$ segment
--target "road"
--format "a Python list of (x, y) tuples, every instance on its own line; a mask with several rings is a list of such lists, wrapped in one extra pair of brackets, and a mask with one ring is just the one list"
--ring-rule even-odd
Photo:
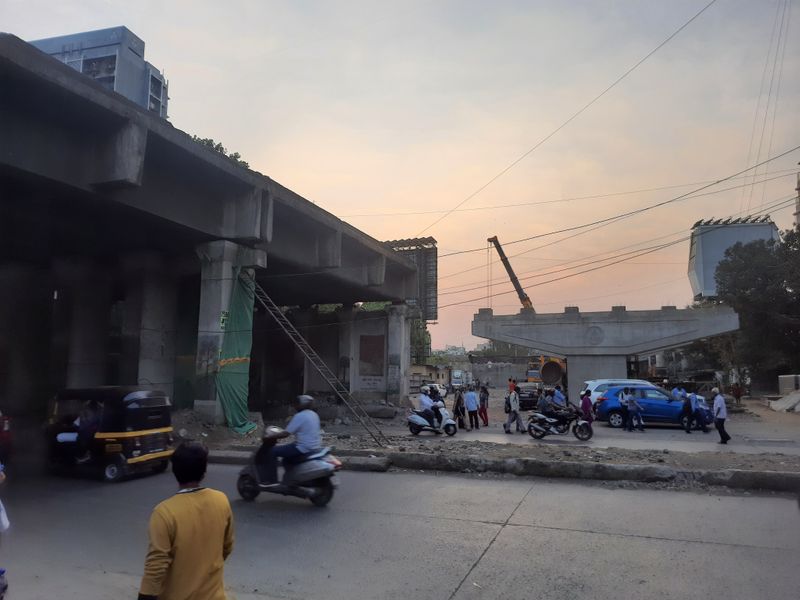
[[(343, 473), (337, 495), (328, 509), (316, 509), (307, 502), (270, 495), (248, 504), (235, 497), (236, 467), (212, 465), (206, 484), (224, 490), (231, 498), (237, 526), (236, 547), (226, 569), (226, 580), (236, 600), (293, 599), (481, 600), (519, 598), (588, 600), (720, 598), (748, 600), (796, 598), (800, 555), (800, 510), (796, 499), (777, 496), (713, 496), (694, 493), (613, 489), (562, 481), (404, 473)], [(151, 507), (174, 491), (173, 478), (168, 474), (115, 484), (33, 476), (8, 482), (3, 496), (14, 528), (2, 541), (0, 563), (8, 569), (14, 600), (134, 598), (146, 545), (146, 524)]]

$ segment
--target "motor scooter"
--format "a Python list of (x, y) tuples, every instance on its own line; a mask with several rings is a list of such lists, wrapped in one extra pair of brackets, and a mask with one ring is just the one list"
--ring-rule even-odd
[(257, 459), (265, 455), (277, 442), (276, 434), (282, 433), (283, 429), (276, 427), (267, 427), (262, 442), (262, 446), (252, 454), (247, 465), (241, 469), (237, 482), (237, 491), (244, 500), (253, 501), (261, 492), (278, 494), (308, 499), (316, 506), (323, 507), (329, 503), (332, 498), (337, 484), (334, 474), (342, 468), (342, 463), (332, 455), (330, 448), (324, 448), (295, 462), (285, 463), (283, 477), (278, 485), (267, 488), (261, 488)]
[(426, 411), (418, 410), (411, 410), (408, 415), (407, 420), (410, 432), (414, 435), (417, 435), (423, 431), (432, 431), (437, 434), (445, 433), (449, 436), (453, 436), (457, 430), (456, 424), (447, 410), (443, 401), (439, 400), (433, 404), (438, 408), (441, 419), (437, 421), (434, 410), (433, 426), (424, 415)]

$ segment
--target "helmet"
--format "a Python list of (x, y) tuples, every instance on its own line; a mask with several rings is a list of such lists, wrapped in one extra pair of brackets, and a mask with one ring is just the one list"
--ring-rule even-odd
[(312, 396), (308, 395), (298, 395), (296, 398), (296, 404), (298, 409), (301, 410), (308, 409), (312, 408), (313, 402), (314, 400)]
[(420, 388), (420, 393), (422, 393), (428, 395), (430, 392), (430, 387), (426, 385), (425, 385)]

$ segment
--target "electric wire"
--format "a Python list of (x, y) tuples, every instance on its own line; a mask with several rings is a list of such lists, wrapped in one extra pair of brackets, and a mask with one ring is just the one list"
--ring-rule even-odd
[[(609, 198), (627, 195), (641, 194), (700, 185), (715, 182), (719, 180), (706, 180), (700, 181), (631, 190), (549, 200), (544, 200), (472, 207), (468, 207), (456, 209), (450, 212), (472, 212), (510, 208), (564, 203), (588, 200)], [(378, 217), (414, 216), (447, 213), (447, 208), (437, 210), (381, 212), (337, 215), (339, 219)], [(796, 169), (784, 169), (776, 171), (766, 172), (762, 176), (773, 175), (778, 175), (778, 177), (787, 177), (796, 175)], [(752, 179), (749, 174), (732, 179)], [(749, 183), (738, 187), (746, 188)]]
[[(552, 279), (529, 286), (529, 288), (538, 287), (571, 278), (591, 272), (606, 268), (637, 257), (653, 253), (678, 244), (691, 239), (690, 235), (677, 240), (665, 243), (649, 249), (644, 250), (627, 258), (623, 258), (610, 263), (594, 267)], [(783, 199), (769, 210), (781, 210), (789, 207), (795, 202), (795, 195)], [(455, 302), (449, 304), (439, 305), (439, 310), (481, 300), (483, 297), (473, 298), (467, 300)], [(514, 293), (514, 289), (508, 291), (493, 293), (493, 297)], [(720, 225), (701, 233), (701, 235), (720, 227), (725, 225)]]
[(512, 169), (540, 147), (604, 96), (659, 50), (667, 44), (701, 15), (717, 1), (711, 0), (693, 16), (620, 76), (613, 82), (560, 125), (499, 172), (479, 188), (457, 204), (450, 210), (418, 233), (417, 238), (444, 219), (455, 210), (479, 194)]
[[(672, 198), (650, 205), (602, 219), (580, 225), (526, 237), (504, 243), (507, 246), (560, 233), (573, 231), (596, 225), (628, 218), (654, 209), (690, 198), (702, 191), (729, 180), (787, 155), (800, 149), (800, 144), (770, 158), (764, 160), (731, 175)], [(481, 247), (440, 255), (439, 258), (461, 254), (472, 253), (485, 250)]]

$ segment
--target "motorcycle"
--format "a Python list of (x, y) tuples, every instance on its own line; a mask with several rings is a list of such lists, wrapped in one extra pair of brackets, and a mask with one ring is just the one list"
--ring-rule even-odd
[(277, 440), (271, 436), (284, 430), (277, 427), (269, 427), (265, 433), (261, 448), (252, 454), (247, 465), (241, 469), (237, 482), (237, 491), (243, 500), (252, 501), (262, 492), (292, 496), (310, 500), (315, 506), (323, 507), (329, 503), (333, 496), (336, 485), (335, 473), (342, 468), (342, 463), (332, 455), (330, 448), (324, 448), (309, 455), (296, 462), (284, 464), (284, 473), (279, 485), (265, 489), (260, 487), (260, 481), (257, 458), (276, 444)]
[(411, 410), (408, 415), (407, 420), (410, 431), (412, 435), (417, 435), (423, 431), (432, 431), (437, 434), (441, 434), (443, 432), (449, 436), (453, 436), (457, 430), (456, 424), (445, 407), (444, 402), (440, 400), (433, 404), (438, 408), (441, 419), (437, 420), (434, 412), (433, 426), (425, 416), (425, 411), (419, 410)]
[(581, 414), (576, 410), (566, 410), (558, 413), (560, 418), (549, 417), (539, 412), (534, 412), (528, 416), (528, 434), (535, 439), (541, 439), (549, 435), (566, 435), (570, 430), (570, 425), (574, 422), (571, 429), (574, 436), (581, 441), (587, 441), (591, 439), (593, 435), (593, 429), (590, 423), (582, 418)]

